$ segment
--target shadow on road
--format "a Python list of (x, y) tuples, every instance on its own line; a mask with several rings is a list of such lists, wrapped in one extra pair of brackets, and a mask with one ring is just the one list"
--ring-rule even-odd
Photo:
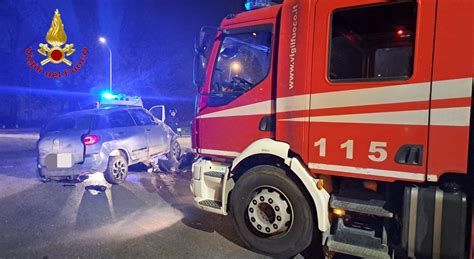
[(235, 244), (246, 249), (247, 249), (236, 233), (234, 229), (230, 218), (206, 212), (195, 208), (192, 203), (192, 195), (189, 188), (192, 175), (189, 171), (188, 172), (176, 174), (158, 174), (153, 177), (147, 178), (141, 178), (140, 182), (147, 191), (156, 193), (173, 207), (181, 212), (184, 216), (181, 221), (184, 224), (194, 229), (211, 233), (216, 232), (226, 239)]
[[(60, 226), (68, 225), (67, 220), (57, 220), (64, 214), (62, 210), (66, 207), (71, 195), (75, 192), (74, 188), (66, 188), (60, 185), (40, 184), (32, 188), (9, 196), (0, 200), (0, 232), (3, 236), (0, 240), (0, 251), (6, 251), (17, 248), (29, 248), (32, 246), (38, 246), (44, 243), (54, 242), (58, 235), (64, 234), (65, 229)], [(61, 195), (56, 194), (61, 193)]]
[[(91, 229), (96, 229), (120, 220), (138, 211), (147, 205), (137, 197), (134, 193), (122, 186), (116, 184), (112, 189), (104, 193), (94, 195), (87, 191), (83, 191), (83, 195), (77, 212), (77, 220), (75, 226), (76, 229), (84, 230)], [(76, 186), (76, 188), (82, 188), (82, 186)]]

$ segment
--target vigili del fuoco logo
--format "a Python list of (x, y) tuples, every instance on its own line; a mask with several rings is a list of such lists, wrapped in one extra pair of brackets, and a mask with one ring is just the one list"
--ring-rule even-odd
[[(67, 38), (61, 18), (61, 16), (58, 9), (56, 9), (51, 25), (51, 26), (46, 35), (46, 44), (42, 43), (39, 43), (39, 48), (37, 52), (46, 57), (38, 63), (34, 60), (33, 47), (30, 47), (25, 50), (27, 62), (28, 66), (39, 74), (43, 74), (49, 78), (56, 78), (67, 77), (78, 72), (82, 68), (85, 63), (88, 52), (88, 48), (83, 48), (80, 54), (79, 61), (74, 65), (68, 58), (76, 52), (76, 50), (73, 43), (67, 44)], [(59, 69), (53, 70), (53, 65), (61, 64), (61, 62), (69, 66), (61, 70)], [(46, 70), (46, 65), (51, 64), (50, 70)]]

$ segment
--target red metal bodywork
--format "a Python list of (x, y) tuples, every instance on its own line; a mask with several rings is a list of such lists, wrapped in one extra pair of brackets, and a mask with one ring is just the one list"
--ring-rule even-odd
[[(271, 115), (273, 111), (270, 105), (251, 114), (244, 116), (224, 116), (209, 118), (200, 118), (205, 115), (233, 109), (237, 107), (243, 107), (250, 104), (272, 100), (273, 78), (275, 72), (271, 69), (266, 77), (258, 86), (247, 92), (232, 102), (227, 105), (216, 107), (207, 107), (206, 104), (207, 95), (209, 94), (213, 68), (212, 62), (207, 69), (206, 81), (199, 98), (199, 113), (194, 122), (198, 129), (199, 138), (194, 141), (200, 143), (197, 147), (200, 154), (206, 156), (229, 157), (236, 156), (232, 154), (228, 155), (225, 153), (240, 152), (255, 140), (262, 138), (274, 138), (273, 132), (263, 132), (258, 130), (259, 124), (261, 117)], [(274, 25), (274, 31), (277, 16), (280, 8), (276, 6), (274, 7), (261, 9), (254, 12), (256, 14), (246, 13), (238, 14), (234, 19), (226, 19), (221, 23), (221, 28), (228, 29), (266, 24), (270, 24)], [(221, 41), (217, 40), (214, 44), (214, 48), (210, 57), (210, 62), (215, 61)], [(211, 151), (220, 151), (218, 154)], [(255, 20), (255, 15), (260, 18)]]
[[(413, 74), (408, 80), (344, 83), (335, 83), (328, 80), (328, 65), (331, 16), (336, 9), (392, 2), (385, 0), (344, 0), (338, 1), (286, 0), (284, 4), (238, 14), (234, 19), (225, 19), (220, 26), (225, 29), (262, 24), (274, 24), (274, 34), (272, 68), (268, 76), (260, 84), (227, 105), (219, 107), (206, 107), (206, 100), (210, 87), (214, 62), (221, 42), (215, 42), (207, 72), (207, 79), (198, 99), (198, 113), (194, 123), (195, 133), (192, 147), (202, 156), (230, 158), (235, 157), (254, 141), (263, 138), (270, 138), (290, 144), (291, 150), (300, 156), (314, 174), (324, 174), (392, 182), (398, 180), (415, 182), (436, 181), (445, 173), (467, 174), (468, 154), (473, 68), (471, 2), (467, 0), (460, 0), (453, 4), (448, 0), (429, 1), (418, 0), (414, 65)], [(398, 149), (405, 144), (423, 145), (423, 165), (407, 165), (396, 163), (394, 157)], [(258, 125), (262, 117), (275, 114), (276, 132), (258, 131)], [(382, 161), (375, 161), (370, 156), (379, 156), (375, 152), (381, 143), (386, 143), (382, 148), (388, 157)], [(341, 145), (349, 140), (353, 140), (353, 154), (350, 159)], [(324, 138), (326, 142), (326, 154), (322, 157), (315, 143)], [(461, 94), (451, 94), (451, 88), (462, 84), (465, 92), (455, 90)], [(459, 120), (448, 120), (451, 115)]]
[[(434, 82), (446, 80), (465, 78), (471, 78), (471, 91), (472, 89), (472, 77), (474, 76), (473, 37), (473, 25), (472, 21), (473, 5), (472, 1), (468, 0), (457, 1), (454, 5), (452, 1), (446, 0), (437, 0), (438, 4), (436, 18), (436, 32), (434, 44), (433, 80)], [(467, 169), (469, 137), (469, 125), (461, 127), (439, 126), (430, 126), (428, 169), (428, 173), (440, 176), (446, 172), (451, 172), (463, 174), (467, 174)], [(471, 97), (467, 98), (458, 98), (447, 101), (438, 100), (431, 102), (431, 108), (444, 107), (471, 107)]]

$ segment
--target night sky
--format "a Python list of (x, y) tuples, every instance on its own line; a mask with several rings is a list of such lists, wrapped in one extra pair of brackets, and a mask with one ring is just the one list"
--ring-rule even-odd
[[(194, 39), (201, 26), (206, 25), (217, 26), (227, 14), (243, 11), (244, 0), (201, 0), (197, 1), (127, 0), (62, 0), (34, 1), (0, 0), (0, 89), (0, 122), (15, 120), (22, 126), (34, 125), (45, 118), (92, 104), (101, 89), (107, 89), (109, 85), (109, 53), (107, 47), (98, 42), (99, 35), (106, 38), (113, 54), (113, 86), (114, 92), (142, 96), (147, 107), (156, 104), (166, 104), (168, 108), (174, 107), (178, 108), (178, 114), (184, 120), (191, 120), (196, 90), (192, 82), (193, 51)], [(41, 74), (29, 67), (25, 50), (32, 46), (30, 58), (38, 64), (46, 58), (37, 52), (38, 44), (47, 43), (45, 38), (50, 26), (56, 9), (59, 9), (67, 38), (66, 44), (73, 43), (76, 52), (67, 57), (72, 63), (71, 67), (64, 64), (45, 64)], [(88, 55), (82, 55), (85, 62), (82, 67), (67, 76), (62, 73), (60, 78), (47, 78), (46, 71), (57, 72), (72, 67), (81, 62), (81, 52), (85, 47)]]

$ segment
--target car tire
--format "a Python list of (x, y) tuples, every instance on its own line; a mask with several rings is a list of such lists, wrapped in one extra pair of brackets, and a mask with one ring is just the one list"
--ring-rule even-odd
[(44, 183), (51, 182), (51, 178), (45, 176), (42, 169), (40, 168), (37, 169), (37, 170), (39, 181), (43, 182)]
[(167, 159), (173, 162), (179, 163), (179, 161), (181, 154), (181, 148), (179, 143), (176, 138), (175, 138), (171, 140), (170, 146), (170, 150), (166, 155)]
[(46, 178), (42, 169), (43, 168), (38, 168), (37, 171), (37, 176), (41, 179), (42, 179)]
[(160, 160), (158, 164), (160, 170), (167, 173), (171, 173), (176, 172), (179, 167), (180, 162), (179, 161), (181, 154), (181, 148), (179, 142), (174, 138), (173, 140), (172, 138), (170, 145), (170, 149), (169, 151), (166, 155), (167, 160)]
[(320, 241), (320, 232), (316, 231), (314, 211), (300, 185), (291, 179), (285, 170), (274, 166), (262, 165), (251, 168), (240, 177), (232, 191), (230, 199), (230, 210), (235, 228), (246, 245), (256, 251), (274, 257), (280, 257), (289, 258), (295, 256), (309, 246), (313, 240), (313, 235), (319, 235)]
[(126, 159), (121, 153), (120, 155), (114, 156), (109, 157), (109, 159), (106, 171), (104, 172), (104, 176), (107, 182), (108, 182), (112, 184), (120, 184), (124, 182), (128, 174), (128, 164)]

